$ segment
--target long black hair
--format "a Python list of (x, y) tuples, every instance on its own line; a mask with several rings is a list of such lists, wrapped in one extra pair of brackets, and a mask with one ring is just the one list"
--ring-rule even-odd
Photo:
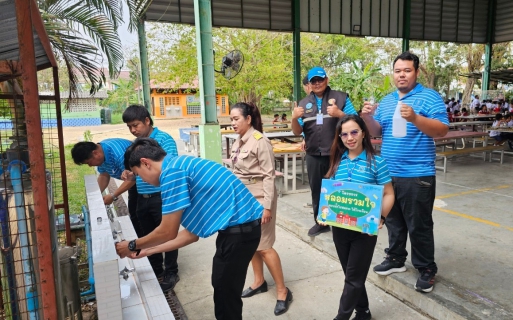
[(347, 151), (346, 147), (339, 136), (341, 133), (343, 124), (349, 121), (353, 121), (357, 123), (361, 130), (364, 135), (362, 143), (363, 149), (365, 153), (366, 151), (369, 169), (376, 153), (372, 145), (369, 131), (365, 123), (362, 118), (357, 115), (348, 114), (341, 118), (337, 124), (333, 141), (330, 152), (330, 166), (328, 171), (325, 177), (330, 178), (334, 176), (337, 170), (341, 160), (342, 155)]
[(241, 114), (246, 120), (248, 116), (251, 116), (251, 125), (258, 131), (263, 132), (263, 128), (262, 121), (259, 109), (258, 108), (255, 104), (251, 103), (241, 102), (239, 102), (232, 106), (231, 105), (231, 109), (239, 109)]

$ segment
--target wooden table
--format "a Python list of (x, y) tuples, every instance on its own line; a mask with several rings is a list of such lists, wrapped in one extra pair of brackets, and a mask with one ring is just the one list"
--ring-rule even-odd
[(264, 129), (267, 128), (286, 128), (288, 127), (287, 123), (278, 122), (276, 123), (266, 123), (262, 125)]
[(491, 132), (489, 131), (494, 131), (506, 133), (513, 133), (513, 128), (511, 127), (490, 127), (485, 131)]
[[(484, 137), (485, 139), (485, 146), (487, 142), (488, 133), (483, 131), (478, 132), (472, 131), (449, 131), (444, 137), (440, 137), (434, 138), (435, 143), (440, 142), (446, 140), (452, 140), (463, 139), (463, 149), (465, 146), (464, 138), (479, 138)], [(371, 139), (371, 142), (374, 147), (381, 146), (383, 140), (379, 139)]]
[[(277, 130), (273, 131), (264, 131), (264, 135), (269, 139), (281, 139), (282, 141), (287, 139), (288, 138), (297, 138), (302, 136), (300, 135), (296, 135), (291, 131), (290, 130), (284, 131), (280, 130)], [(239, 134), (226, 134), (224, 136), (226, 143), (227, 157), (230, 157), (231, 151), (230, 144), (231, 146), (231, 141), (235, 141), (239, 136)]]
[(440, 137), (434, 138), (435, 143), (438, 141), (462, 139), (463, 147), (461, 148), (465, 148), (465, 138), (484, 138), (484, 145), (487, 145), (488, 133), (483, 131), (479, 132), (471, 131), (449, 131), (444, 137)]
[(477, 115), (459, 116), (455, 116), (452, 118), (457, 119), (467, 119), (471, 120), (482, 119), (489, 119), (493, 120), (495, 119), (495, 115), (491, 114), (486, 115), (486, 114), (479, 115), (479, 114)]
[(476, 126), (482, 126), (483, 132), (487, 125), (494, 123), (492, 122), (494, 121), (486, 120), (484, 121), (477, 121), (459, 122), (455, 122), (449, 123), (449, 128), (456, 128), (464, 126), (472, 126), (472, 131), (476, 131)]
[[(220, 123), (219, 125), (221, 129), (225, 129), (233, 127), (231, 123)], [(191, 127), (196, 128), (197, 128), (200, 126), (196, 124), (195, 125), (191, 125)]]
[[(304, 157), (306, 153), (300, 149), (299, 143), (291, 144), (289, 142), (290, 147), (285, 147), (273, 146), (273, 152), (275, 156), (283, 156), (284, 161), (283, 168), (284, 179), (283, 180), (283, 188), (282, 190), (284, 194), (289, 193), (293, 193), (297, 191), (297, 186), (296, 182), (297, 176), (297, 158), (300, 157), (301, 161), (301, 169), (302, 173), (301, 178), (304, 185), (305, 168), (304, 167)], [(292, 188), (290, 191), (287, 184), (290, 179), (292, 182)], [(288, 164), (290, 159), (292, 161), (291, 166), (291, 172), (289, 172)]]

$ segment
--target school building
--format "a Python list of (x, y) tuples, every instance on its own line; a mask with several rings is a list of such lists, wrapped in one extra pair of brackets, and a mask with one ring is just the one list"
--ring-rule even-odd
[[(194, 80), (192, 85), (188, 84), (178, 84), (172, 81), (164, 83), (157, 84), (152, 81), (150, 85), (152, 112), (152, 116), (157, 119), (170, 118), (176, 118), (201, 117), (200, 97), (198, 90), (198, 81)], [(230, 112), (228, 97), (226, 94), (216, 94), (217, 116), (229, 116)]]

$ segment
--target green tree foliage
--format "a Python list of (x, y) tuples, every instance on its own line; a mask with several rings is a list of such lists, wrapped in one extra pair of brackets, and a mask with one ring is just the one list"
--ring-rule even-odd
[[(227, 81), (221, 74), (216, 73), (216, 87), (230, 96), (230, 104), (239, 101), (252, 101), (263, 107), (264, 111), (270, 111), (274, 105), (281, 105), (283, 100), (292, 98), (293, 85), (291, 76), (292, 64), (292, 35), (288, 33), (280, 33), (255, 30), (216, 28), (213, 33), (215, 56), (215, 69), (220, 70), (222, 57), (233, 49), (242, 50), (245, 60), (241, 73), (232, 79)], [(381, 92), (389, 92), (390, 81), (380, 73), (380, 68), (372, 61), (386, 61), (380, 58), (384, 50), (375, 50), (372, 39), (346, 37), (338, 35), (302, 34), (301, 56), (302, 75), (306, 75), (307, 71), (314, 66), (322, 66), (327, 70), (331, 84), (342, 90), (352, 87), (352, 81), (356, 81), (357, 75), (365, 77), (362, 81), (367, 85), (376, 86), (373, 90), (355, 95), (358, 99), (366, 94), (379, 96)], [(197, 78), (197, 65), (194, 27), (174, 24), (150, 24), (148, 31), (149, 60), (151, 78), (163, 86), (167, 86), (193, 83)]]
[(380, 68), (374, 67), (372, 63), (367, 64), (363, 69), (355, 63), (353, 63), (353, 67), (350, 72), (341, 75), (330, 80), (330, 86), (335, 89), (340, 89), (345, 91), (349, 94), (350, 98), (357, 110), (361, 109), (364, 99), (370, 99), (379, 101), (387, 94), (393, 90), (393, 85), (390, 76), (382, 75)]
[[(79, 76), (87, 82), (91, 95), (96, 92), (106, 83), (106, 76), (103, 71), (103, 64), (107, 62), (110, 78), (116, 78), (124, 62), (121, 44), (117, 30), (122, 20), (122, 2), (118, 0), (36, 0), (48, 35), (57, 59), (65, 65), (69, 82), (68, 88), (72, 97), (76, 96), (76, 92), (81, 89), (78, 87)], [(149, 0), (126, 0), (130, 17), (129, 28), (134, 31), (138, 18)]]
[(411, 46), (411, 51), (415, 53), (419, 56), (420, 62), (419, 68), (421, 72), (419, 82), (423, 83), (426, 87), (434, 89), (439, 92), (444, 92), (447, 98), (449, 95), (452, 81), (458, 79), (458, 73), (462, 59), (461, 53), (458, 49), (458, 45), (453, 43), (447, 43), (427, 41), (419, 42), (420, 41), (410, 42)]
[(131, 80), (129, 81), (121, 79), (118, 79), (116, 83), (115, 82), (116, 89), (108, 92), (108, 98), (107, 98), (101, 102), (101, 106), (108, 107), (113, 110), (114, 113), (121, 113), (131, 104), (138, 103), (136, 91), (134, 89), (134, 82)]
[[(246, 58), (241, 72), (233, 79), (227, 80), (216, 72), (216, 88), (229, 95), (231, 103), (243, 100), (255, 102), (265, 110), (271, 110), (273, 105), (282, 104), (283, 99), (292, 99), (292, 35), (288, 33), (279, 33), (256, 30), (213, 28), (213, 39), (215, 54), (215, 69), (220, 70), (222, 57), (233, 49), (241, 50)], [(397, 39), (371, 38), (357, 38), (334, 35), (303, 33), (301, 37), (301, 77), (305, 76), (308, 70), (315, 66), (323, 66), (329, 75), (331, 88), (347, 91), (356, 107), (363, 105), (363, 98), (373, 97), (377, 100), (394, 89), (391, 77), (393, 60), (401, 51), (401, 42)], [(164, 86), (178, 86), (182, 84), (191, 84), (197, 79), (196, 36), (194, 27), (174, 24), (149, 24), (148, 35), (150, 74), (152, 79)], [(452, 43), (412, 42), (412, 51), (419, 55), (421, 72), (419, 82), (446, 95), (460, 83), (464, 83), (468, 80), (458, 75), (465, 72), (468, 64), (466, 46)], [(509, 43), (504, 50), (498, 48), (495, 44), (494, 54), (509, 53)], [(511, 59), (497, 57), (504, 67), (512, 64)], [(478, 65), (475, 70), (482, 68), (482, 53)]]

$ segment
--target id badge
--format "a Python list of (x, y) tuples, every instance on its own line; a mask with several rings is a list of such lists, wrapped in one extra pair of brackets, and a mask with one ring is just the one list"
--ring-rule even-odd
[(316, 116), (316, 124), (319, 125), (323, 125), (323, 115), (322, 113), (318, 113)]

